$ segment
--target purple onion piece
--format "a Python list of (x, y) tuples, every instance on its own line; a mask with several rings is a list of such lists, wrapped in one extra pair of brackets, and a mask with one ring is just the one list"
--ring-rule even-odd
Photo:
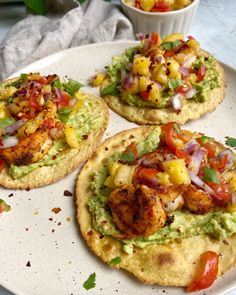
[(192, 88), (185, 93), (185, 98), (188, 99), (193, 98), (196, 93), (196, 89), (194, 88)]
[(7, 134), (11, 134), (17, 130), (22, 126), (24, 125), (24, 123), (28, 120), (24, 119), (21, 119), (17, 121), (13, 124), (4, 128), (4, 133)]
[(225, 156), (223, 155), (227, 155), (227, 167), (232, 165), (234, 161), (235, 157), (233, 153), (230, 149), (225, 149), (225, 150), (220, 152), (217, 156), (217, 159), (220, 160)]
[[(191, 164), (191, 172), (194, 172), (196, 174), (198, 173), (204, 156), (206, 154), (206, 150), (204, 148), (200, 148), (196, 150), (195, 150), (192, 156), (192, 160), (190, 166)], [(193, 164), (193, 168), (192, 166)]]
[(141, 41), (145, 39), (145, 35), (142, 33), (137, 33), (136, 36), (137, 39)]
[(0, 149), (3, 149), (16, 146), (18, 143), (18, 138), (15, 136), (8, 136), (10, 137), (6, 137), (1, 140)]
[(209, 194), (213, 196), (215, 195), (214, 191), (209, 186), (203, 182), (201, 178), (193, 172), (190, 172), (189, 175), (192, 182), (196, 185), (201, 188)]
[(61, 102), (62, 99), (62, 93), (60, 89), (56, 88), (55, 89), (55, 93), (57, 97)]
[(189, 71), (185, 68), (181, 66), (179, 68), (179, 72), (181, 73), (183, 77), (187, 77), (189, 75)]
[(163, 89), (163, 87), (160, 83), (156, 82), (155, 81), (156, 86), (161, 90)]
[(184, 148), (187, 153), (190, 154), (197, 148), (201, 145), (195, 140), (197, 139), (193, 139), (191, 140), (185, 144)]
[(122, 86), (123, 89), (127, 90), (132, 86), (134, 78), (132, 72), (130, 72), (130, 73), (124, 80)]

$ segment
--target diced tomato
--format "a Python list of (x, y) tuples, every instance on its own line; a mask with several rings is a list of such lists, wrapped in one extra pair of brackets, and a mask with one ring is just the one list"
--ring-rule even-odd
[(136, 159), (138, 154), (136, 143), (135, 145), (135, 143), (131, 143), (128, 147), (128, 149), (131, 153), (132, 151), (132, 153)]
[(193, 36), (189, 35), (188, 38), (190, 40), (194, 39), (195, 41), (195, 38)]
[(140, 0), (136, 0), (135, 3), (135, 7), (139, 9), (140, 9), (141, 5), (140, 7)]
[(155, 32), (153, 32), (151, 36), (152, 43), (154, 44), (158, 44), (159, 38), (158, 34)]
[(0, 159), (0, 171), (5, 167), (5, 163), (4, 160)]
[(214, 193), (213, 200), (214, 202), (217, 206), (222, 207), (228, 204), (231, 200), (231, 195), (229, 191), (228, 184), (223, 182), (222, 179), (220, 184), (219, 184), (211, 182), (206, 182), (213, 190), (215, 194)]
[(199, 266), (197, 271), (195, 280), (187, 287), (187, 291), (190, 292), (205, 289), (211, 286), (215, 280), (217, 276), (218, 270), (219, 258), (218, 254), (212, 251), (208, 251), (201, 254), (200, 259)]
[(201, 64), (199, 68), (197, 73), (198, 81), (202, 81), (204, 78), (206, 71), (206, 69), (205, 65)]
[(215, 169), (221, 172), (223, 172), (226, 167), (228, 159), (228, 155), (226, 154), (219, 160), (213, 158), (209, 160), (209, 161), (211, 168)]
[(177, 149), (175, 153), (178, 158), (180, 158), (184, 159), (186, 164), (189, 164), (191, 161), (191, 157), (188, 153), (183, 150), (179, 150)]
[(141, 93), (140, 91), (140, 96), (141, 96), (143, 100), (148, 101), (149, 99), (149, 92), (147, 91), (142, 91)]
[(171, 122), (166, 124), (161, 127), (165, 134), (165, 140), (166, 144), (171, 152), (175, 153), (176, 149), (176, 147), (173, 141), (174, 124), (175, 123)]
[(174, 90), (178, 93), (184, 94), (190, 90), (190, 87), (189, 86), (185, 86), (181, 85), (182, 86), (179, 86)]
[(158, 180), (156, 176), (158, 172), (158, 170), (150, 168), (145, 168), (140, 166), (136, 169), (134, 177), (134, 183), (139, 184), (141, 184), (146, 185), (150, 187), (154, 187), (158, 186)]
[(46, 77), (43, 76), (39, 78), (38, 82), (44, 85), (47, 84), (47, 80)]
[(214, 158), (216, 155), (216, 146), (213, 144), (208, 142), (204, 144), (203, 146), (207, 151), (209, 159), (210, 158)]
[(160, 1), (156, 1), (156, 3), (152, 10), (152, 11), (157, 12), (167, 12), (172, 10), (170, 5), (163, 0), (158, 0)]

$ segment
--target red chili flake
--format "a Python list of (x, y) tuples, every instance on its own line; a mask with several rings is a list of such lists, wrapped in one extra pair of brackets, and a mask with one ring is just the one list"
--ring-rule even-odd
[(57, 207), (54, 208), (50, 210), (56, 214), (58, 214), (61, 210), (61, 208)]
[(83, 139), (86, 140), (88, 139), (88, 135), (86, 133), (84, 136), (83, 134)]
[(55, 155), (53, 155), (52, 160), (56, 160), (57, 156)]
[(58, 222), (58, 226), (62, 225), (61, 224), (61, 222)]
[(52, 233), (56, 232), (55, 231), (55, 229), (52, 229)]
[(30, 228), (25, 228), (26, 231), (30, 230), (28, 229)]
[(50, 221), (53, 221), (53, 218), (49, 218)]
[(65, 190), (64, 192), (64, 196), (68, 196), (69, 197), (73, 196), (73, 193), (68, 190)]
[(15, 195), (12, 193), (7, 196), (9, 197), (13, 197)]
[(29, 191), (31, 190), (31, 189), (29, 187), (24, 190)]
[(31, 267), (31, 264), (29, 260), (26, 265), (27, 267)]

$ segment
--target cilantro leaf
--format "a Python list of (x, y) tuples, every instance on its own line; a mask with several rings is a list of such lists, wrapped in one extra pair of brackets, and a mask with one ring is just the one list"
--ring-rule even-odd
[(101, 90), (101, 94), (102, 96), (107, 95), (116, 95), (120, 92), (119, 91), (117, 87), (117, 83), (115, 82), (113, 82), (113, 83), (109, 85), (103, 89)]
[(236, 138), (228, 137), (226, 141), (225, 140), (225, 144), (231, 147), (236, 147)]
[(21, 74), (19, 79), (18, 79), (7, 85), (5, 86), (8, 87), (13, 86), (17, 88), (19, 88), (21, 85), (22, 84), (26, 82), (28, 77), (28, 75), (26, 74)]
[(7, 118), (0, 119), (0, 128), (4, 128), (13, 124), (14, 124), (15, 120), (14, 118), (10, 117), (5, 117)]
[(202, 146), (203, 145), (214, 140), (214, 138), (203, 135), (203, 136), (199, 138), (201, 142)]
[(207, 167), (203, 167), (202, 170), (203, 171), (203, 175), (202, 179), (205, 181), (214, 182), (212, 183), (220, 184), (220, 182), (218, 178), (217, 174), (215, 170)]
[(178, 87), (179, 86), (183, 85), (183, 81), (180, 79), (170, 79), (168, 82), (168, 86), (170, 89), (174, 89)]
[(59, 79), (55, 80), (54, 80), (52, 84), (53, 89), (57, 88), (61, 90), (63, 89), (63, 85), (60, 81)]
[(175, 130), (177, 133), (177, 134), (181, 134), (182, 132), (178, 124), (174, 123), (174, 126), (173, 126)]
[(134, 154), (130, 151), (126, 151), (125, 153), (120, 156), (119, 160), (126, 163), (130, 163), (134, 161), (135, 159), (135, 158)]
[(70, 107), (63, 107), (59, 109), (58, 113), (60, 121), (65, 124), (67, 121), (72, 110)]
[(92, 273), (86, 281), (84, 282), (83, 287), (87, 290), (88, 290), (95, 287), (96, 285), (96, 281), (95, 283), (96, 279), (96, 273)]
[(42, 15), (45, 15), (46, 13), (46, 5), (45, 0), (39, 0), (35, 1), (31, 0), (23, 0), (23, 1), (28, 8), (34, 13)]
[(116, 265), (120, 263), (121, 262), (121, 258), (122, 257), (118, 256), (114, 258), (108, 263), (111, 265)]
[(162, 47), (167, 50), (172, 50), (181, 44), (181, 42), (179, 41), (175, 41), (173, 42), (165, 42), (161, 44)]
[(63, 85), (64, 90), (72, 96), (84, 85), (82, 84), (77, 81), (71, 79), (69, 80), (68, 81), (68, 82), (64, 84)]

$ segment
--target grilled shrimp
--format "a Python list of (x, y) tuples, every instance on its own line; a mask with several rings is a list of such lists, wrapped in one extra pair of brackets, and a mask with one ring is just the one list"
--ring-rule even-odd
[(209, 194), (200, 189), (197, 188), (193, 185), (189, 185), (186, 190), (183, 196), (184, 196), (185, 206), (186, 207), (191, 211), (196, 212), (194, 213), (204, 214), (210, 211), (214, 205), (212, 200)]
[(48, 134), (48, 130), (44, 128), (41, 128), (26, 137), (21, 137), (17, 145), (13, 147), (2, 149), (0, 151), (0, 158), (4, 159), (8, 164), (23, 165), (27, 165), (41, 160), (48, 151), (52, 144), (52, 141)]
[(166, 219), (166, 215), (159, 197), (156, 195), (156, 191), (144, 185), (136, 186), (131, 185), (115, 190), (110, 194), (108, 203), (111, 210), (114, 221), (119, 229), (125, 233), (121, 236), (124, 238), (132, 238), (138, 236), (147, 236), (155, 233), (156, 231), (164, 226)]

